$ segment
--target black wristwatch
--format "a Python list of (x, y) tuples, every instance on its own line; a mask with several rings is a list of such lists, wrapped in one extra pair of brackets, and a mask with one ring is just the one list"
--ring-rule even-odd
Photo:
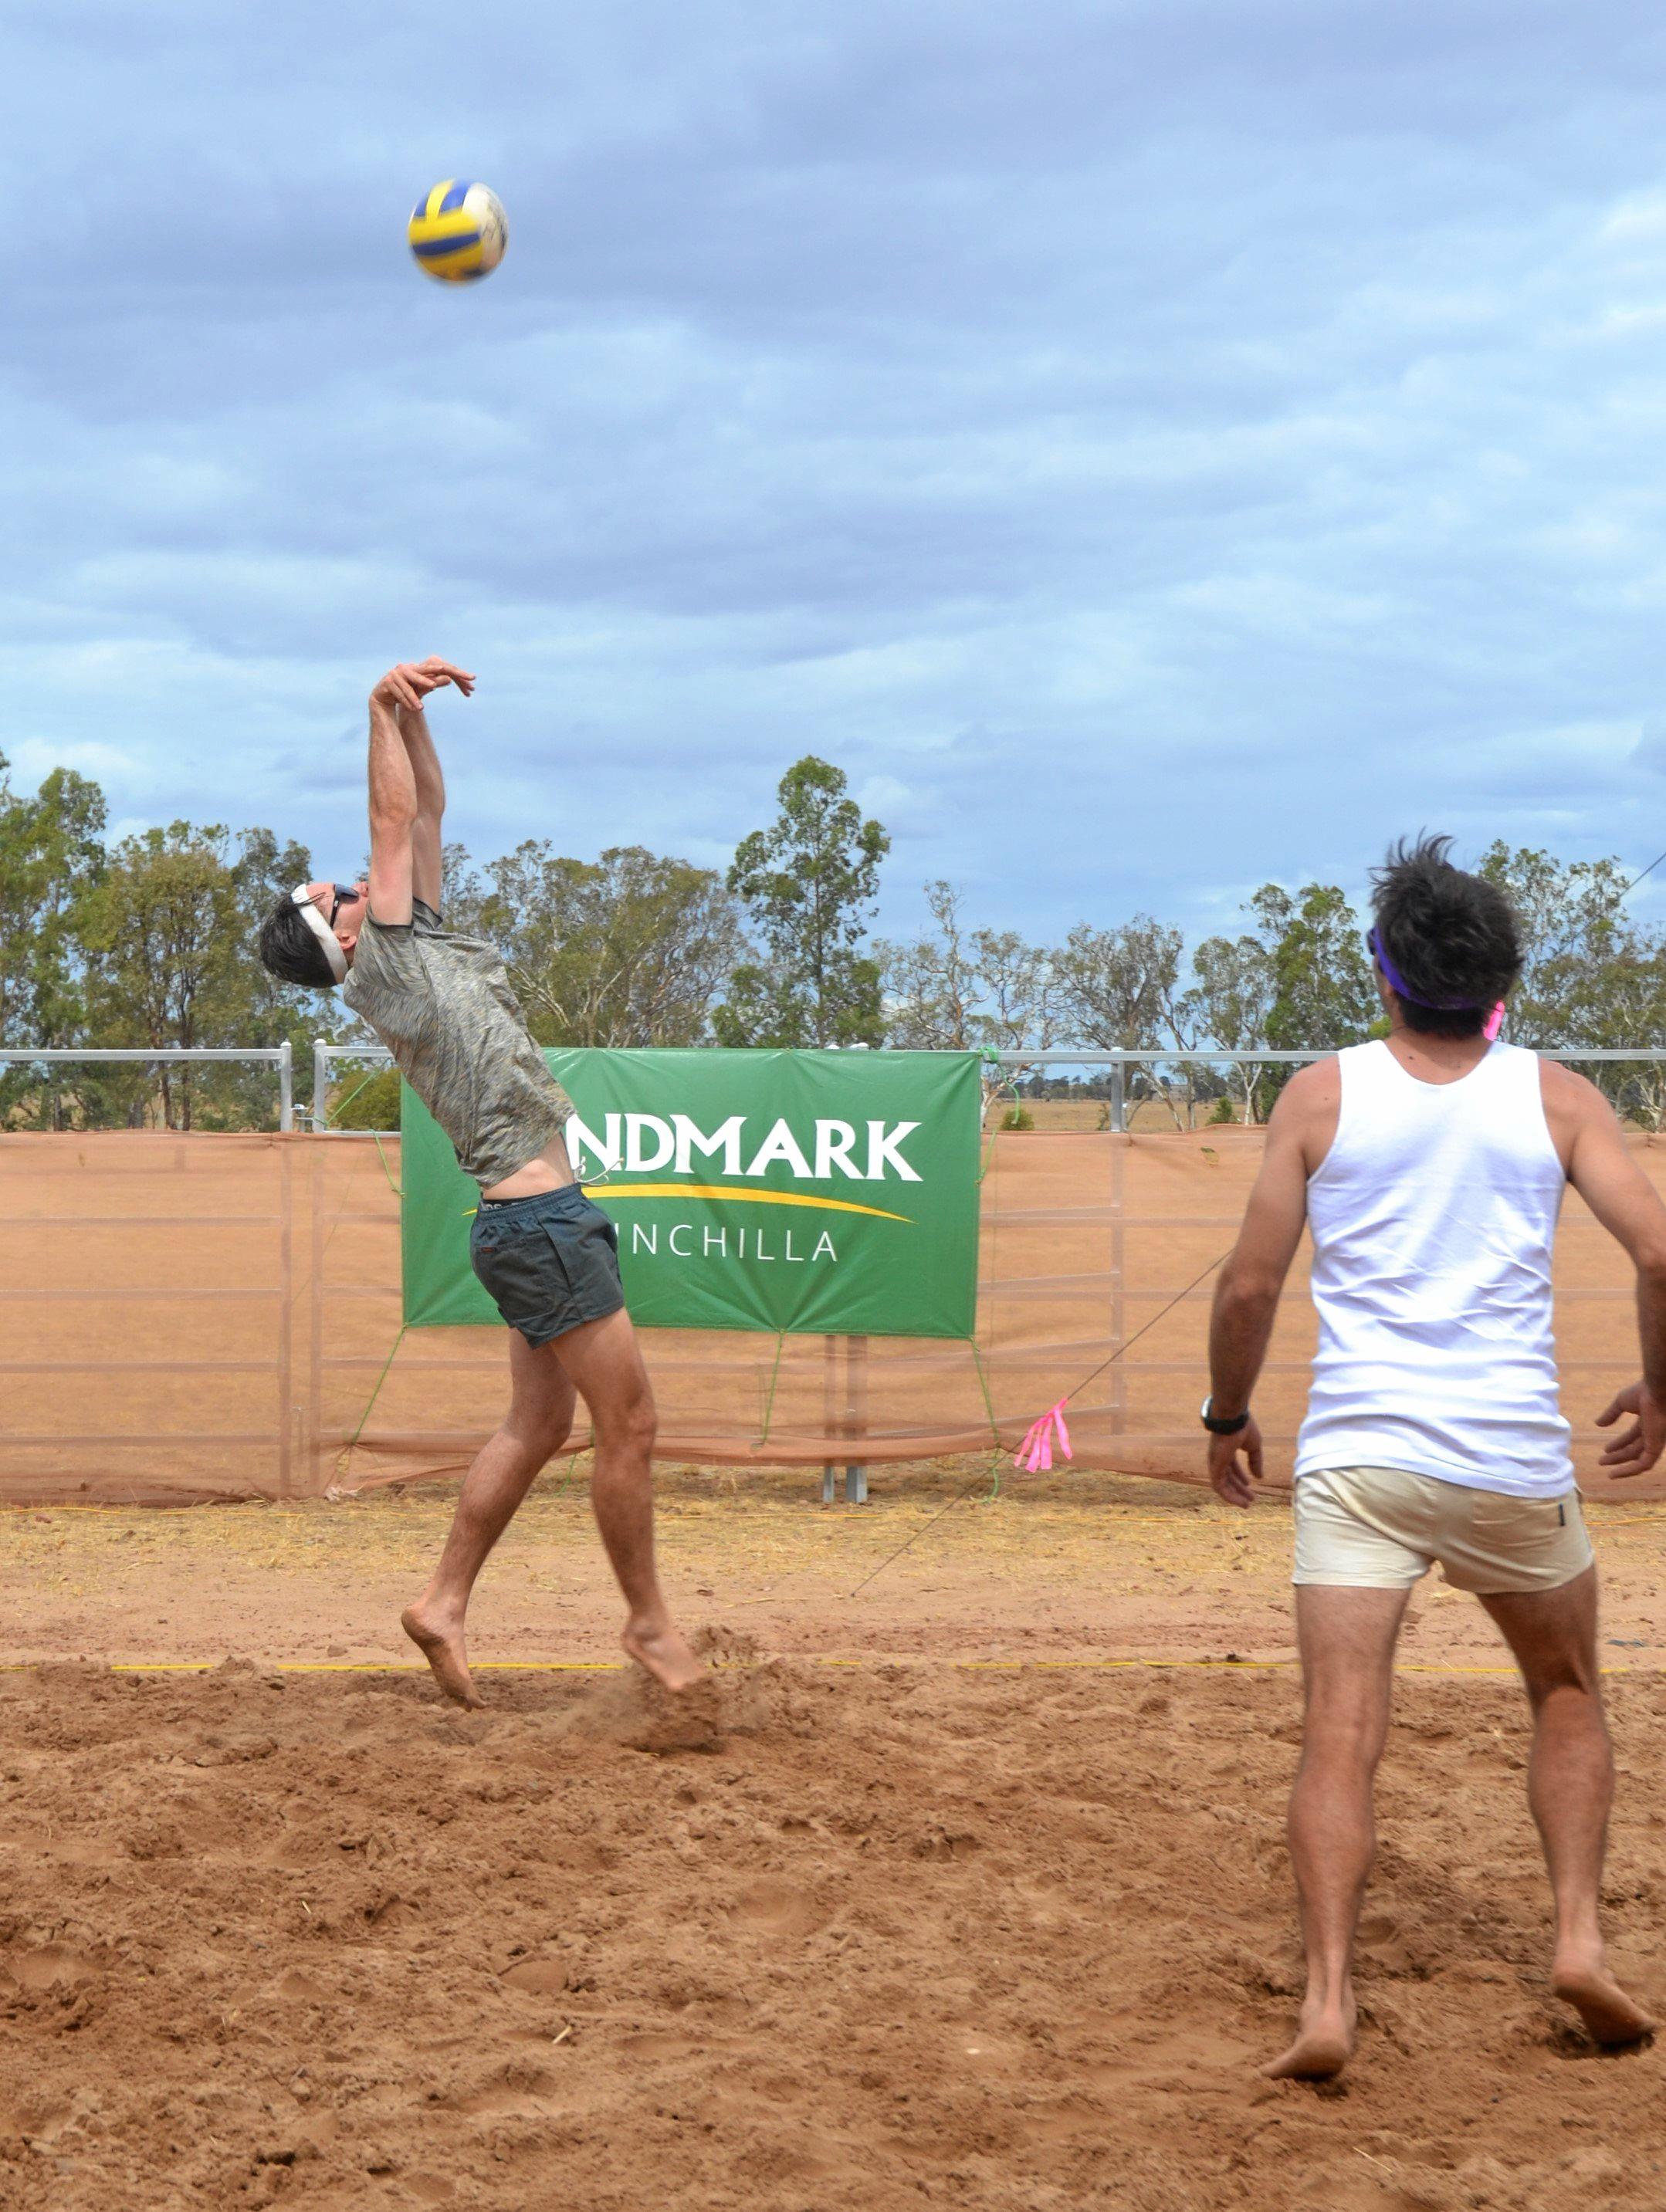
[(1225, 1437), (1238, 1434), (1247, 1427), (1251, 1417), (1248, 1409), (1231, 1419), (1216, 1418), (1211, 1413), (1212, 1394), (1202, 1401), (1201, 1414), (1203, 1425), (1211, 1434)]

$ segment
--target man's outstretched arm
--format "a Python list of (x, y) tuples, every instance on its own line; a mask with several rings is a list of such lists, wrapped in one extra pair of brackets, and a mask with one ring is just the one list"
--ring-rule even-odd
[[(441, 907), (442, 830), (446, 796), (443, 774), (421, 700), (415, 707), (401, 706), (398, 711), (399, 726), (411, 767), (416, 792), (416, 813), (411, 831), (413, 896), (437, 911)], [(435, 655), (416, 665), (411, 673), (426, 680), (432, 690), (453, 684), (466, 696), (471, 694), (475, 679), (471, 674)]]
[[(1264, 1361), (1286, 1277), (1304, 1229), (1310, 1151), (1326, 1121), (1334, 1130), (1338, 1091), (1334, 1061), (1303, 1070), (1286, 1085), (1269, 1120), (1262, 1164), (1249, 1201), (1237, 1242), (1218, 1280), (1210, 1329), (1211, 1412), (1228, 1419), (1248, 1411), (1251, 1393)], [(1247, 1508), (1253, 1498), (1252, 1481), (1262, 1474), (1262, 1439), (1255, 1420), (1234, 1436), (1209, 1437), (1210, 1480), (1223, 1501)]]
[(1554, 1136), (1561, 1138), (1569, 1179), (1602, 1225), (1620, 1243), (1636, 1268), (1638, 1314), (1643, 1379), (1616, 1395), (1597, 1419), (1598, 1426), (1613, 1427), (1626, 1413), (1634, 1416), (1633, 1425), (1607, 1444), (1600, 1462), (1608, 1474), (1620, 1480), (1648, 1472), (1666, 1446), (1666, 1207), (1630, 1152), (1613, 1108), (1595, 1086), (1573, 1072), (1547, 1062), (1543, 1072), (1547, 1111)]
[(414, 896), (438, 912), (441, 898), (442, 823), (445, 799), (443, 776), (424, 713), (420, 709), (400, 709), (398, 720), (413, 776), (416, 811), (412, 824), (411, 841), (412, 890)]
[[(371, 851), (368, 906), (376, 921), (398, 927), (411, 921), (413, 894), (436, 906), (440, 893), (441, 823), (444, 803), (443, 779), (422, 709), (427, 694), (453, 682), (467, 696), (472, 690), (473, 677), (435, 657), (421, 664), (399, 664), (380, 680), (370, 696), (368, 795)], [(414, 720), (420, 732), (413, 741), (409, 726)]]
[(377, 923), (394, 927), (408, 926), (412, 918), (413, 835), (417, 809), (415, 776), (398, 718), (403, 707), (419, 709), (421, 695), (410, 687), (406, 671), (397, 668), (381, 679), (370, 694), (368, 789), (371, 856), (368, 883), (370, 915)]

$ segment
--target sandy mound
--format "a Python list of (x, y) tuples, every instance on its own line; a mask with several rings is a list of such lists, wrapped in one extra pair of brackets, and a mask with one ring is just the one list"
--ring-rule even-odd
[[(1261, 2212), (1657, 2208), (1666, 2196), (1660, 2057), (1598, 2058), (1545, 1990), (1543, 1887), (1522, 1800), (1523, 1717), (1503, 1685), (1408, 1680), (1383, 1790), (1383, 1864), (1365, 1927), (1362, 2063), (1341, 2094), (1260, 2083), (1252, 2069), (1288, 2026), (1294, 1977), (1280, 1803), (1292, 1760), (1296, 1685), (1283, 1675), (776, 1667), (721, 1638), (710, 1696), (679, 1724), (630, 1676), (495, 1675), (488, 1712), (454, 1713), (417, 1679), (290, 1677), (234, 1664), (206, 1677), (127, 1677), (71, 1665), (0, 1677), (0, 1769), (8, 1793), (0, 1897), (0, 2203), (20, 2212), (448, 2205), (517, 2212), (754, 2206), (825, 2212), (930, 2203), (997, 2212)], [(1621, 1768), (1630, 1769), (1611, 1891), (1618, 1961), (1647, 1994), (1666, 1997), (1653, 1790), (1666, 1740), (1666, 1685), (1639, 1676), (1616, 1686)]]

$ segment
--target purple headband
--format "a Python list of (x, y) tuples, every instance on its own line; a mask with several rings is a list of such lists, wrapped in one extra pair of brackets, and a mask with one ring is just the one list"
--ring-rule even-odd
[[(1374, 960), (1384, 979), (1401, 999), (1439, 1011), (1482, 1011), (1478, 1002), (1432, 1000), (1409, 988), (1385, 951), (1375, 927), (1367, 932), (1366, 943)], [(1496, 1039), (1500, 1030), (1505, 1010), (1504, 1000), (1500, 1000), (1490, 1010), (1482, 1031), (1489, 1042)]]
[(1367, 932), (1366, 943), (1378, 968), (1389, 985), (1402, 999), (1440, 1011), (1479, 1011), (1476, 1002), (1434, 1000), (1410, 988), (1389, 958), (1376, 929)]

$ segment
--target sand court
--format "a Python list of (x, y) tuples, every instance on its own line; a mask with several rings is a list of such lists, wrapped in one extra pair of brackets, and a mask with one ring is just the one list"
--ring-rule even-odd
[[(1599, 2059), (1547, 1996), (1542, 1976), (1541, 1880), (1519, 1790), (1523, 1717), (1504, 1685), (1423, 1677), (1404, 1686), (1382, 1796), (1385, 1842), (1360, 1970), (1366, 2045), (1344, 2095), (1259, 2082), (1252, 2062), (1277, 2044), (1297, 1982), (1280, 1828), (1297, 1726), (1294, 1680), (1273, 1672), (970, 1670), (941, 1663), (844, 1669), (750, 1660), (732, 1644), (708, 1727), (666, 1730), (634, 1681), (576, 1675), (498, 1676), (489, 1714), (448, 1712), (413, 1678), (288, 1676), (240, 1664), (185, 1679), (57, 1666), (0, 1684), (0, 1748), (12, 1798), (0, 1956), (0, 2187), (20, 2209), (258, 2204), (625, 2207), (674, 2183), (678, 2205), (1201, 2208), (1657, 2205), (1660, 2075), (1653, 2054)], [(1656, 1810), (1633, 1797), (1611, 1874), (1615, 1956), (1643, 1986), (1666, 1972)], [(1618, 1686), (1621, 1763), (1658, 1768), (1666, 1701), (1655, 1677)]]
[[(1280, 2044), (1299, 1981), (1281, 1824), (1298, 1735), (1281, 1504), (1237, 1522), (1194, 1492), (1085, 1475), (941, 1510), (977, 1468), (899, 1469), (867, 1510), (810, 1507), (803, 1468), (742, 1478), (667, 1471), (662, 1519), (667, 1576), (722, 1662), (712, 1703), (673, 1727), (611, 1662), (614, 1610), (575, 1481), (533, 1498), (483, 1584), (477, 1638), (490, 1709), (456, 1712), (403, 1659), (387, 1609), (450, 1504), (440, 1486), (330, 1505), (9, 1514), (15, 1577), (0, 1684), (0, 1767), (9, 1792), (0, 1917), (0, 2200), (29, 2212), (240, 2205), (635, 2208), (673, 2176), (678, 2206), (1108, 2206), (1137, 2212), (1658, 2204), (1663, 2091), (1656, 2053), (1599, 2057), (1546, 1987), (1544, 1879), (1522, 1795), (1526, 1713), (1478, 1609), (1428, 1587), (1417, 1601), (1381, 1792), (1383, 1854), (1365, 1925), (1362, 2052), (1341, 2093), (1260, 2082), (1254, 2065)], [(1612, 1595), (1604, 1632), (1622, 1787), (1608, 1904), (1617, 1967), (1644, 1993), (1666, 1993), (1657, 1776), (1666, 1748), (1661, 1510), (1597, 1505), (1591, 1520)], [(843, 1594), (912, 1533), (917, 1540), (852, 1604)]]

